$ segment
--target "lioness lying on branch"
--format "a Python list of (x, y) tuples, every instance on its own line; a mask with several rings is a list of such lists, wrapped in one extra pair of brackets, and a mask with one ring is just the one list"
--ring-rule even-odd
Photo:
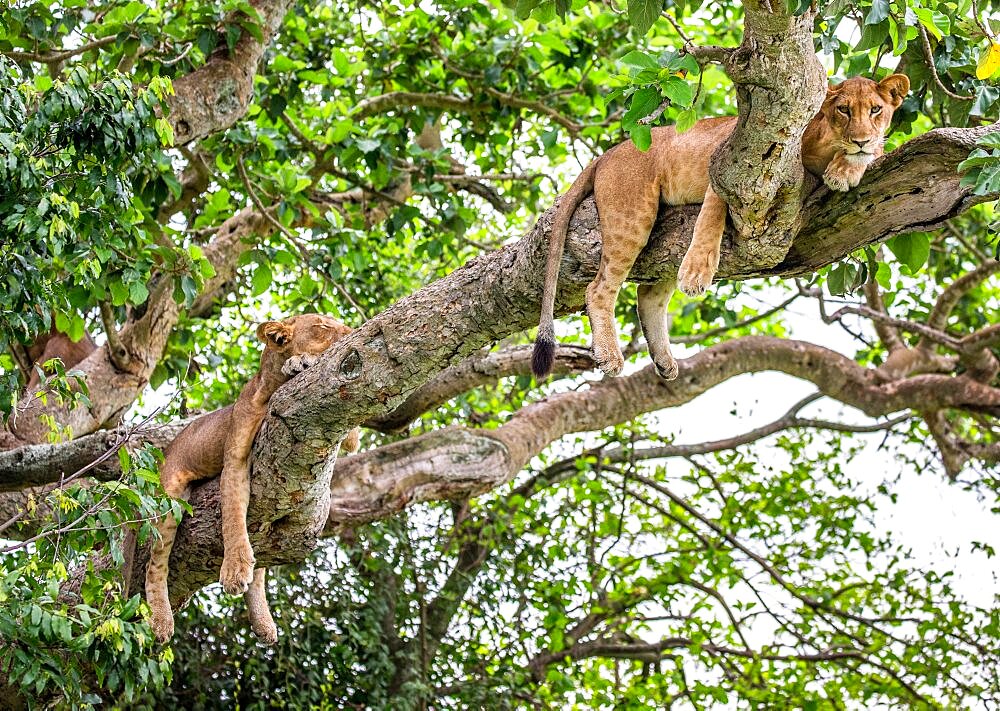
[[(353, 330), (332, 317), (316, 314), (303, 314), (278, 322), (263, 323), (257, 329), (257, 337), (265, 343), (258, 373), (244, 387), (234, 404), (200, 417), (185, 428), (167, 448), (161, 471), (161, 482), (165, 492), (173, 498), (188, 498), (193, 482), (221, 475), (222, 523), (225, 554), (219, 580), (228, 593), (239, 594), (246, 592), (252, 630), (263, 642), (274, 643), (278, 635), (266, 601), (264, 569), (254, 569), (255, 560), (246, 526), (246, 515), (249, 497), (249, 456), (254, 438), (265, 416), (270, 396), (294, 374), (315, 363), (317, 356)], [(152, 628), (158, 640), (165, 641), (173, 635), (174, 623), (168, 593), (169, 557), (179, 522), (169, 514), (156, 524), (160, 539), (153, 545), (146, 573), (146, 598), (152, 612)], [(359, 431), (355, 428), (340, 444), (347, 452), (358, 449)]]
[[(702, 294), (711, 283), (719, 265), (720, 247), (727, 216), (727, 204), (714, 192), (709, 179), (710, 160), (716, 148), (728, 138), (736, 126), (737, 117), (705, 118), (680, 135), (671, 127), (653, 128), (650, 150), (641, 153), (631, 141), (618, 144), (590, 164), (562, 198), (551, 228), (540, 321), (531, 367), (537, 378), (544, 378), (551, 370), (555, 348), (554, 307), (557, 280), (569, 222), (578, 205), (593, 191), (601, 224), (603, 250), (597, 275), (587, 288), (586, 305), (593, 335), (592, 355), (600, 368), (608, 375), (619, 375), (624, 365), (614, 318), (614, 307), (618, 291), (648, 239), (661, 202), (671, 205), (702, 203), (690, 245), (674, 280), (638, 286), (638, 314), (657, 373), (666, 380), (677, 378), (677, 364), (670, 351), (667, 305), (676, 286), (689, 295)], [(856, 76), (830, 88), (820, 110), (804, 130), (801, 158), (806, 169), (824, 181), (832, 190), (846, 191), (858, 185), (868, 165), (883, 152), (884, 138), (893, 114), (909, 91), (909, 79), (897, 73), (879, 82)]]

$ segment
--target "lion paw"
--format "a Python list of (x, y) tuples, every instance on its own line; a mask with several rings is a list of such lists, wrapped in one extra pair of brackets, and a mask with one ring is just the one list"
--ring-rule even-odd
[(174, 632), (174, 621), (172, 613), (169, 609), (164, 612), (153, 609), (150, 625), (156, 639), (159, 643), (164, 644), (170, 640)]
[(278, 636), (276, 626), (272, 619), (266, 620), (251, 620), (251, 626), (252, 630), (257, 638), (265, 645), (272, 646), (276, 644)]
[(845, 176), (837, 174), (831, 174), (830, 172), (826, 172), (823, 176), (824, 183), (832, 190), (840, 192), (846, 192), (852, 187), (849, 179)]
[(282, 373), (288, 376), (294, 376), (303, 371), (311, 367), (317, 363), (319, 359), (319, 355), (306, 354), (291, 357), (282, 365)]
[(698, 296), (704, 293), (711, 284), (715, 274), (715, 268), (710, 265), (710, 260), (707, 255), (695, 255), (689, 251), (685, 256), (678, 271), (678, 288), (688, 296)]
[(592, 351), (592, 357), (602, 371), (607, 375), (613, 377), (617, 376), (622, 372), (624, 365), (624, 358), (620, 350), (616, 345), (612, 347), (603, 346), (595, 344)]
[(672, 356), (668, 356), (667, 358), (653, 361), (657, 373), (659, 377), (666, 381), (670, 381), (675, 380), (678, 376), (679, 370), (677, 362)]
[(241, 595), (247, 591), (252, 580), (255, 561), (252, 551), (248, 546), (245, 550), (231, 553), (227, 551), (221, 567), (219, 579), (226, 593), (234, 595)]

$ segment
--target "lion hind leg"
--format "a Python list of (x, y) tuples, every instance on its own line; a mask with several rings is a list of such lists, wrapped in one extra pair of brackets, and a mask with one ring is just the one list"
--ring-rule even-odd
[[(220, 572), (220, 582), (227, 593), (237, 595), (245, 593), (253, 579), (255, 559), (248, 533), (246, 519), (250, 493), (249, 474), (249, 457), (251, 445), (262, 417), (249, 416), (245, 418), (239, 429), (229, 435), (220, 482), (222, 505), (222, 526), (224, 549), (224, 557)], [(233, 417), (235, 422), (239, 411), (238, 405)]]
[(251, 628), (257, 638), (266, 645), (274, 645), (277, 641), (277, 629), (270, 611), (266, 595), (266, 568), (255, 568), (252, 581), (245, 595)]
[(624, 358), (618, 344), (618, 336), (614, 313), (618, 293), (639, 254), (648, 240), (659, 206), (659, 190), (647, 190), (651, 195), (643, 195), (642, 191), (631, 192), (618, 185), (618, 189), (595, 192), (601, 223), (602, 239), (602, 255), (597, 275), (588, 287), (586, 301), (592, 332), (593, 344), (592, 348), (593, 356), (598, 365), (607, 375), (617, 376), (624, 366)]
[[(173, 635), (174, 623), (169, 597), (168, 579), (169, 575), (169, 560), (179, 523), (173, 515), (168, 513), (155, 523), (159, 536), (152, 546), (146, 570), (145, 587), (146, 599), (151, 611), (151, 626), (158, 641), (165, 642)], [(174, 499), (187, 500), (191, 490), (190, 483), (198, 477), (191, 471), (174, 469), (165, 464), (161, 473), (161, 482), (166, 494)]]
[(678, 365), (670, 350), (669, 331), (668, 305), (675, 288), (675, 280), (671, 279), (660, 283), (640, 285), (638, 289), (638, 312), (640, 323), (648, 345), (650, 355), (659, 376), (665, 380), (674, 380), (678, 374)]

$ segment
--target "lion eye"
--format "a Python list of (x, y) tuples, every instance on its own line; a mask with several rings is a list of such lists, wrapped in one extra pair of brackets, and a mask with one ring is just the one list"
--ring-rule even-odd
[(848, 107), (844, 106), (838, 106), (838, 111), (847, 116), (850, 116), (850, 110)]
[(882, 110), (880, 106), (873, 106), (870, 111), (871, 115), (875, 115), (881, 112), (881, 110)]

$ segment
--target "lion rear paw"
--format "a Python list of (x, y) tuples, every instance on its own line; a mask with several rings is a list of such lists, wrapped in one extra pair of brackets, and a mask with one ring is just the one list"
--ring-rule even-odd
[(172, 613), (168, 608), (165, 612), (152, 607), (152, 618), (150, 622), (151, 628), (156, 639), (159, 643), (164, 644), (169, 641), (174, 632), (174, 622)]
[(273, 620), (268, 617), (268, 619), (251, 619), (251, 628), (257, 638), (264, 644), (271, 646), (276, 645), (278, 636), (276, 626)]
[(674, 380), (678, 377), (679, 369), (676, 361), (672, 356), (667, 359), (661, 359), (661, 361), (654, 360), (654, 366), (659, 377), (666, 381), (670, 381)]

